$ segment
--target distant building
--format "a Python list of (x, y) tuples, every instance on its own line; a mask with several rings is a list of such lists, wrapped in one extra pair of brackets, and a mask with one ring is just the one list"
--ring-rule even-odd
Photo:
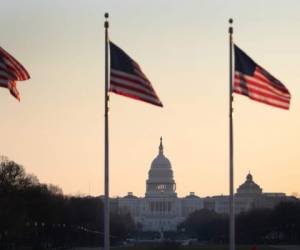
[[(262, 188), (253, 181), (253, 176), (249, 173), (246, 178), (246, 181), (238, 187), (237, 192), (234, 197), (235, 201), (235, 212), (236, 214), (258, 208), (271, 208), (275, 207), (278, 203), (283, 202), (290, 201), (294, 201), (295, 199), (294, 197), (288, 196), (284, 193), (263, 193)], [(215, 212), (225, 214), (229, 213), (229, 196), (216, 196), (208, 197), (204, 198), (204, 208), (215, 211)]]
[[(158, 154), (152, 162), (146, 183), (146, 190), (145, 197), (135, 197), (131, 191), (124, 197), (113, 199), (112, 200), (114, 210), (117, 210), (122, 213), (130, 213), (142, 231), (177, 231), (177, 225), (185, 219), (188, 215), (197, 210), (204, 208), (220, 213), (225, 214), (229, 213), (229, 197), (224, 195), (201, 198), (193, 192), (182, 198), (177, 197), (176, 186), (170, 161), (165, 157), (163, 145), (161, 137)], [(292, 200), (292, 197), (287, 196), (283, 193), (263, 193), (261, 187), (254, 182), (251, 174), (249, 173), (246, 178), (245, 182), (239, 186), (235, 195), (235, 213), (238, 213), (256, 208), (272, 208), (281, 202)]]

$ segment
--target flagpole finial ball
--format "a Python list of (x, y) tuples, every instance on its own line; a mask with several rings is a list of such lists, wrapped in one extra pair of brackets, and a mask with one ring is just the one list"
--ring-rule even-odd
[(233, 23), (233, 19), (231, 17), (229, 20), (230, 25), (231, 24)]
[(107, 29), (109, 27), (109, 23), (108, 20), (109, 14), (106, 12), (104, 15), (105, 19), (106, 19), (104, 23), (104, 27)]

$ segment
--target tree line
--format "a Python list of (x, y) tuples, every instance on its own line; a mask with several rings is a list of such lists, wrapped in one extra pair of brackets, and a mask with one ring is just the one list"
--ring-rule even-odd
[[(22, 166), (14, 162), (2, 157), (0, 164), (0, 249), (17, 249), (21, 246), (31, 247), (34, 249), (61, 248), (73, 246), (98, 246), (103, 244), (103, 204), (100, 197), (91, 197), (65, 196), (59, 187), (40, 183), (37, 177), (33, 175), (27, 174)], [(115, 212), (111, 214), (111, 240), (113, 244), (126, 238), (127, 235), (135, 230), (135, 226), (132, 218), (129, 214)]]
[[(288, 202), (280, 203), (273, 209), (256, 209), (241, 213), (235, 216), (236, 238), (236, 242), (239, 244), (275, 244), (279, 243), (286, 244), (300, 244), (300, 201), (294, 202)], [(213, 211), (202, 209), (189, 215), (185, 221), (179, 225), (179, 229), (186, 232), (190, 237), (194, 237), (203, 242), (224, 243), (228, 243), (229, 229), (229, 220), (228, 215), (218, 214)]]

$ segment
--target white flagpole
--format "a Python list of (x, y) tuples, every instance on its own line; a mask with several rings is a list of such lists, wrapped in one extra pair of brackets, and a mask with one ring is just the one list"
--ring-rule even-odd
[(109, 24), (108, 20), (109, 14), (105, 12), (105, 19), (106, 19), (104, 23), (105, 33), (105, 99), (105, 152), (105, 156), (104, 181), (105, 196), (104, 201), (104, 250), (109, 250), (110, 248), (110, 220), (109, 187), (109, 147), (108, 124), (108, 103), (109, 99), (108, 92), (108, 32)]
[(233, 83), (233, 69), (232, 54), (233, 42), (232, 37), (233, 31), (233, 27), (231, 26), (233, 22), (233, 19), (229, 19), (229, 25), (230, 23), (229, 32), (229, 49), (230, 57), (229, 55), (230, 60), (229, 65), (229, 173), (230, 185), (229, 189), (230, 193), (229, 202), (229, 236), (230, 250), (235, 250), (235, 223), (234, 200), (234, 177), (233, 156), (233, 119), (232, 117), (233, 109), (232, 105), (233, 101), (233, 93), (232, 89)]

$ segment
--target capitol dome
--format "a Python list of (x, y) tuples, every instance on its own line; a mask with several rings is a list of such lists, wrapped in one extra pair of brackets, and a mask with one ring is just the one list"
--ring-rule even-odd
[(173, 177), (173, 173), (171, 163), (165, 156), (164, 154), (164, 150), (162, 142), (162, 138), (160, 138), (160, 142), (158, 155), (156, 157), (151, 163), (151, 167), (148, 173), (148, 179), (146, 183), (147, 187), (146, 188), (146, 195), (168, 194), (169, 195), (171, 194), (176, 195), (175, 191), (176, 187), (175, 181), (174, 181)]
[(157, 157), (153, 160), (151, 165), (151, 169), (154, 168), (167, 168), (171, 169), (171, 164), (168, 158), (165, 157), (163, 153), (163, 148), (162, 143), (159, 148), (159, 153)]

